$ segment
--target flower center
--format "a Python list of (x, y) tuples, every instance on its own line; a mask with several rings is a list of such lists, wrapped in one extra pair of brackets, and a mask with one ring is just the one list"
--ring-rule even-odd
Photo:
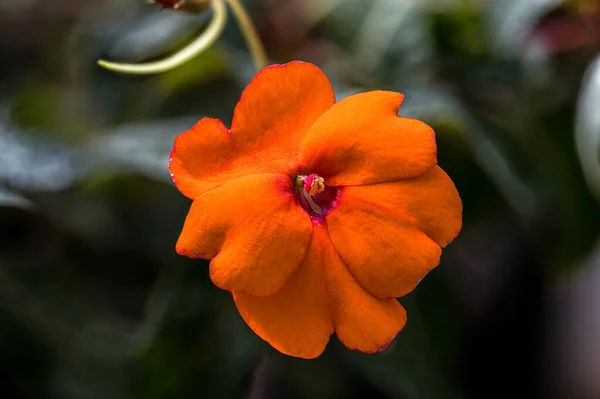
[(316, 174), (311, 174), (307, 176), (301, 175), (297, 177), (295, 182), (296, 186), (302, 187), (305, 192), (309, 193), (310, 196), (314, 196), (324, 191), (325, 190), (324, 179)]
[(324, 179), (315, 173), (307, 175), (300, 175), (296, 177), (294, 181), (296, 188), (296, 197), (299, 203), (310, 216), (321, 219), (335, 207), (339, 189), (338, 187), (326, 187)]

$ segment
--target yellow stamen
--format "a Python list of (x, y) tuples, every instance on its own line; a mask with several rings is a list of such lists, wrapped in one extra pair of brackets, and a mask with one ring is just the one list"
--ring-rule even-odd
[(315, 176), (311, 183), (310, 191), (307, 191), (306, 180), (310, 176), (302, 175), (298, 175), (294, 180), (294, 184), (296, 187), (297, 194), (301, 196), (299, 199), (306, 207), (306, 205), (315, 213), (319, 215), (323, 215), (323, 211), (321, 207), (315, 203), (312, 197), (314, 195), (324, 191), (325, 187), (323, 178)]
[(324, 183), (324, 179), (320, 177), (313, 179), (311, 186), (309, 194), (313, 196), (324, 191), (325, 187)]

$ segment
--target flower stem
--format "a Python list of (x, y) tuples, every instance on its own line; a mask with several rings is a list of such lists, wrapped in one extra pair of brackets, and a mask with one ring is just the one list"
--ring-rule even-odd
[(225, 26), (227, 19), (227, 10), (223, 0), (214, 0), (212, 3), (213, 13), (213, 17), (205, 31), (196, 39), (190, 44), (171, 56), (154, 62), (137, 64), (118, 63), (99, 60), (98, 64), (103, 67), (110, 70), (123, 73), (138, 74), (152, 74), (164, 72), (175, 68), (183, 64), (201, 53), (210, 47), (220, 36)]
[(263, 45), (259, 37), (255, 27), (247, 12), (239, 0), (227, 0), (238, 23), (257, 69), (261, 69), (267, 66), (270, 62)]

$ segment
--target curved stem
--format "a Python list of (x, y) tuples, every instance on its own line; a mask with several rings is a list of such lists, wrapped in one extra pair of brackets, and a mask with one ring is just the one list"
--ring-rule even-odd
[(270, 62), (263, 45), (260, 39), (253, 23), (245, 9), (239, 0), (226, 0), (229, 4), (241, 30), (249, 50), (256, 66), (259, 70), (267, 66)]
[(166, 58), (153, 62), (136, 64), (118, 63), (102, 60), (98, 60), (98, 65), (110, 70), (118, 72), (134, 74), (152, 74), (164, 72), (175, 68), (190, 60), (204, 51), (212, 45), (220, 36), (225, 26), (227, 19), (227, 10), (223, 0), (214, 0), (212, 3), (213, 13), (213, 17), (205, 31), (196, 39), (190, 44), (174, 54)]

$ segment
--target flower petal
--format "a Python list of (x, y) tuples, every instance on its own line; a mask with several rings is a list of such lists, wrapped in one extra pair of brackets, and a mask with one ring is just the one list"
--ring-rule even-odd
[(319, 68), (311, 64), (296, 61), (282, 65), (272, 65), (260, 71), (245, 89), (235, 109), (230, 131), (219, 120), (204, 118), (188, 131), (178, 135), (171, 155), (170, 170), (175, 183), (182, 193), (194, 200), (198, 195), (231, 179), (257, 173), (279, 173), (291, 175), (297, 174), (299, 147), (308, 129), (335, 101), (333, 90), (327, 78)]
[(300, 150), (300, 169), (303, 174), (315, 173), (325, 179), (325, 184), (331, 186), (368, 184), (391, 181), (420, 175), (436, 164), (436, 152), (435, 133), (429, 126), (418, 120), (398, 117), (397, 113), (403, 98), (403, 94), (381, 91), (373, 91), (347, 97), (333, 106), (318, 119), (307, 133)]
[(176, 246), (177, 252), (190, 257), (212, 259), (210, 266), (210, 276), (214, 283), (222, 289), (246, 293), (257, 296), (266, 296), (278, 291), (304, 258), (310, 239), (312, 224), (309, 217), (297, 203), (293, 195), (293, 182), (289, 176), (271, 174), (257, 174), (236, 179), (199, 196), (193, 203)]
[[(292, 158), (297, 162), (297, 152), (306, 132), (319, 117), (336, 102), (332, 86), (324, 73), (315, 65), (299, 61), (294, 61), (283, 65), (273, 65), (261, 70), (250, 83), (244, 91), (235, 109), (232, 124), (232, 136), (239, 136), (240, 141), (251, 145), (257, 150), (264, 150), (266, 142), (272, 144), (275, 148), (268, 149), (269, 154), (275, 150)], [(286, 154), (287, 150), (292, 150), (293, 154)]]
[(334, 330), (325, 283), (323, 277), (323, 270), (327, 265), (321, 263), (321, 253), (314, 250), (315, 243), (311, 242), (310, 248), (305, 259), (288, 280), (281, 290), (274, 294), (267, 297), (255, 297), (234, 292), (233, 296), (240, 314), (255, 333), (282, 353), (303, 358), (315, 358), (323, 352)]
[(384, 300), (376, 298), (363, 289), (352, 275), (335, 250), (324, 227), (315, 226), (313, 240), (320, 242), (320, 249), (326, 282), (330, 300), (330, 305), (334, 321), (336, 334), (342, 343), (349, 348), (368, 353), (378, 352), (386, 348), (406, 323), (406, 312), (395, 299)]
[(174, 183), (181, 193), (190, 199), (194, 199), (201, 194), (219, 184), (229, 174), (224, 170), (212, 169), (212, 165), (225, 166), (216, 164), (216, 159), (227, 159), (232, 151), (230, 144), (229, 131), (219, 119), (203, 118), (189, 130), (178, 135), (171, 153), (169, 163), (169, 170)]
[(303, 358), (314, 358), (322, 353), (334, 329), (339, 338), (347, 347), (369, 353), (373, 353), (385, 349), (406, 323), (406, 313), (396, 300), (383, 300), (373, 297), (362, 288), (347, 269), (333, 247), (324, 224), (316, 224), (313, 231), (313, 236), (305, 259), (281, 290), (271, 296), (258, 298), (234, 292), (234, 298), (241, 315), (254, 332), (282, 353)]
[(382, 184), (345, 187), (338, 201), (338, 205), (327, 217), (328, 228), (334, 246), (356, 279), (372, 294), (382, 298), (400, 297), (413, 290), (418, 283), (430, 270), (438, 265), (442, 248), (457, 236), (461, 228), (462, 204), (453, 183), (437, 165), (420, 177)]
[(462, 226), (462, 203), (454, 184), (448, 176), (439, 166), (435, 166), (424, 174), (415, 178), (380, 184), (350, 187), (344, 189), (345, 201), (351, 201), (352, 207), (357, 208), (363, 212), (363, 217), (378, 219), (388, 219), (392, 217), (402, 224), (409, 223), (423, 232), (443, 248), (457, 236)]

